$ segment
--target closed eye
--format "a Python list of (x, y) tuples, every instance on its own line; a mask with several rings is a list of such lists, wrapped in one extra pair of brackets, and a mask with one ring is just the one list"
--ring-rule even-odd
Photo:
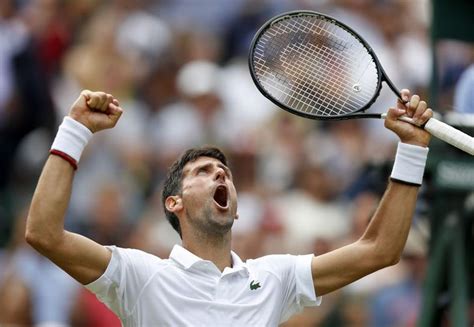
[(205, 165), (201, 167), (199, 167), (196, 171), (196, 175), (205, 175), (209, 173), (209, 165)]

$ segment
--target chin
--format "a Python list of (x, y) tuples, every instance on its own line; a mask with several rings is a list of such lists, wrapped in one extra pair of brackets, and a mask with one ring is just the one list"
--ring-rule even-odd
[(232, 227), (234, 222), (234, 218), (229, 216), (231, 215), (230, 214), (223, 217), (214, 217), (217, 219), (214, 219), (209, 222), (211, 226), (209, 227), (212, 229), (223, 234), (228, 232), (230, 231)]

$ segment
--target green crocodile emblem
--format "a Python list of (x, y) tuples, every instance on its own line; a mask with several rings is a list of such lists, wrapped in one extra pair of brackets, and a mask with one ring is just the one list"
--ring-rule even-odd
[(253, 279), (250, 284), (250, 290), (256, 290), (261, 287), (260, 283), (259, 282), (255, 282)]

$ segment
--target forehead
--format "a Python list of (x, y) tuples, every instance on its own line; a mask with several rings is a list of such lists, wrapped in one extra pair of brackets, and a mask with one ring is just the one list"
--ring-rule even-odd
[(183, 170), (183, 175), (185, 175), (197, 167), (210, 164), (215, 165), (223, 165), (223, 163), (219, 160), (215, 158), (204, 156), (202, 156), (193, 161), (188, 162), (184, 167)]

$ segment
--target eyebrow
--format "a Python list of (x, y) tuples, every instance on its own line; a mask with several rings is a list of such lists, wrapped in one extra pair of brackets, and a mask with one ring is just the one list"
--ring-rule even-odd
[(195, 172), (201, 169), (206, 168), (206, 169), (210, 167), (211, 166), (213, 165), (210, 163), (203, 163), (205, 164), (201, 164), (197, 166), (190, 170), (192, 171), (189, 172)]
[[(208, 168), (212, 166), (214, 164), (209, 162), (208, 163), (202, 164), (195, 167), (189, 171), (187, 172), (191, 173), (203, 168)], [(232, 177), (232, 175), (231, 171), (227, 166), (220, 162), (216, 165), (220, 168), (222, 168), (229, 177)]]

